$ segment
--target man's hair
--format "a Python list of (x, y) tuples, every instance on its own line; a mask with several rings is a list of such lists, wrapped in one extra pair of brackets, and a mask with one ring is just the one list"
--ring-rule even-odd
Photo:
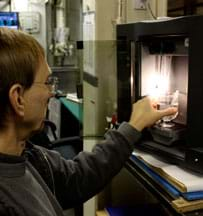
[(44, 51), (41, 45), (31, 36), (21, 31), (5, 28), (0, 28), (0, 128), (2, 129), (4, 126), (10, 105), (8, 94), (10, 89), (13, 84), (18, 83), (22, 85), (26, 89), (30, 88), (33, 83), (34, 79), (40, 63), (40, 59), (45, 56)]

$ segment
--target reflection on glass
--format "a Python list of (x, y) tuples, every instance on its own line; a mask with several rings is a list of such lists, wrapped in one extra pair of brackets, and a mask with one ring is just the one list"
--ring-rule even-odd
[[(178, 104), (179, 92), (177, 89), (173, 94), (166, 94), (160, 97), (158, 103), (158, 109), (165, 109), (169, 107), (174, 107), (178, 108), (179, 102)], [(170, 122), (173, 120), (177, 117), (178, 113), (177, 111), (174, 115), (171, 115), (163, 117), (160, 126), (165, 127), (170, 127), (174, 126), (174, 123)]]

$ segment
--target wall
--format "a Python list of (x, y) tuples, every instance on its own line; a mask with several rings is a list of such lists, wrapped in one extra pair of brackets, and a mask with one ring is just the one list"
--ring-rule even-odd
[(147, 0), (146, 3), (146, 9), (144, 10), (140, 9), (135, 9), (135, 7), (134, 0), (126, 0), (127, 3), (126, 8), (126, 22), (128, 23), (137, 21), (148, 20), (154, 19), (150, 11), (150, 7), (152, 11), (152, 12), (155, 17), (160, 17), (167, 16), (167, 0)]
[(168, 16), (175, 17), (179, 16), (194, 15), (202, 15), (203, 13), (203, 0), (192, 1), (184, 0), (168, 0)]
[(45, 5), (45, 1), (43, 0), (12, 0), (11, 3), (11, 7), (12, 11), (23, 12), (39, 12), (41, 17), (40, 32), (38, 33), (32, 34), (39, 42), (44, 48), (47, 53), (47, 47), (46, 36), (47, 38), (46, 31), (46, 20)]
[(0, 2), (0, 11), (9, 11), (10, 10), (10, 6), (8, 2), (4, 1)]

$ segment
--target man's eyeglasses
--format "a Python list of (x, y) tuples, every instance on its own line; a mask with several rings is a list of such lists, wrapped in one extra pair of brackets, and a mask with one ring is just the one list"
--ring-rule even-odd
[(34, 84), (42, 84), (46, 85), (52, 94), (56, 94), (58, 89), (58, 84), (59, 82), (58, 77), (53, 76), (49, 76), (48, 78), (44, 83), (40, 82), (34, 82)]

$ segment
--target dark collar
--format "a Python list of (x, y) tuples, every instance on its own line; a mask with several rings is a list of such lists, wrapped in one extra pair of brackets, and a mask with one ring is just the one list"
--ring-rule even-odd
[(7, 178), (18, 177), (24, 175), (25, 171), (25, 157), (23, 156), (19, 156), (9, 155), (1, 153), (0, 154), (0, 177), (9, 177)]

